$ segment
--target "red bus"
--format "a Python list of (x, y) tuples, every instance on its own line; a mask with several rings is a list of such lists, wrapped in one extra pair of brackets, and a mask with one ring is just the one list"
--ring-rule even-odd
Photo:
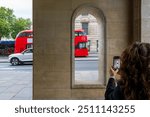
[(31, 30), (24, 30), (20, 32), (19, 32), (15, 39), (15, 46), (14, 53), (20, 53), (26, 49), (28, 48), (32, 48), (33, 46), (33, 31)]
[(87, 37), (84, 31), (85, 30), (80, 29), (78, 30), (73, 31), (75, 32), (74, 44), (75, 48), (75, 54), (74, 52), (75, 56), (76, 57), (84, 57), (88, 56), (88, 52), (87, 43), (88, 42)]

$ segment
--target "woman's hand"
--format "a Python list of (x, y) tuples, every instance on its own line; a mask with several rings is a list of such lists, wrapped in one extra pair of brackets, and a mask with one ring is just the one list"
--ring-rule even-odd
[(119, 70), (118, 69), (114, 70), (111, 66), (110, 71), (110, 76), (117, 79), (118, 81), (120, 79), (120, 75), (118, 73)]

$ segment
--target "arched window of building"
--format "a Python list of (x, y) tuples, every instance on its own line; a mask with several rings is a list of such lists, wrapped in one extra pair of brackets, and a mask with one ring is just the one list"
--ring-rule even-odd
[[(72, 18), (72, 65), (72, 84), (73, 88), (84, 87), (104, 87), (106, 79), (105, 75), (106, 67), (105, 63), (106, 51), (105, 27), (106, 23), (105, 22), (105, 18), (103, 12), (99, 9), (95, 7), (87, 5), (77, 8), (75, 11)], [(83, 49), (87, 48), (89, 52), (84, 55), (84, 52), (87, 52), (87, 50), (83, 52), (78, 52), (81, 51), (77, 48), (78, 43), (80, 43), (75, 40), (82, 41), (78, 38), (85, 38), (86, 41), (84, 42), (82, 42), (82, 46), (83, 44), (85, 45)], [(78, 34), (76, 33), (83, 33), (83, 36), (78, 36), (80, 37), (74, 36)], [(81, 41), (80, 44), (81, 45)]]

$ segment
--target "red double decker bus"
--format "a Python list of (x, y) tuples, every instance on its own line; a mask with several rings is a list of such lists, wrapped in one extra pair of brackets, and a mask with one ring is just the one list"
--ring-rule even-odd
[(78, 30), (73, 31), (75, 32), (74, 44), (75, 48), (75, 53), (74, 51), (75, 57), (84, 57), (88, 56), (88, 52), (87, 43), (88, 42), (87, 37), (84, 31), (85, 30), (80, 29)]
[[(33, 46), (33, 31), (31, 30), (26, 30), (19, 32), (17, 36), (16, 37), (15, 42), (15, 46), (14, 53), (20, 53), (26, 49), (28, 48), (32, 48)], [(88, 42), (87, 37), (84, 31), (85, 30), (80, 29), (79, 30), (75, 30), (75, 34), (74, 43), (75, 50), (74, 54), (75, 52), (75, 57), (84, 57), (88, 56), (88, 52), (87, 43)]]
[(14, 53), (20, 53), (26, 49), (28, 48), (32, 48), (33, 46), (33, 31), (31, 30), (26, 30), (19, 32), (15, 39), (15, 46)]

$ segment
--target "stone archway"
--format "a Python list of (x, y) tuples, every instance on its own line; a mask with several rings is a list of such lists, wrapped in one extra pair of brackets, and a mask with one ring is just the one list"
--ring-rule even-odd
[[(102, 70), (98, 70), (106, 74), (102, 74), (101, 77), (104, 81), (105, 85), (105, 79), (109, 79), (109, 68), (111, 65), (113, 56), (121, 54), (122, 50), (126, 48), (133, 40), (132, 38), (133, 36), (133, 28), (133, 21), (133, 2), (130, 0), (124, 0), (118, 1), (110, 0), (100, 1), (102, 0), (91, 1), (87, 0), (81, 1), (65, 1), (61, 2), (44, 0), (46, 1), (37, 0), (34, 3), (34, 16), (33, 20), (34, 24), (34, 39), (35, 37), (34, 44), (34, 63), (33, 94), (33, 99), (103, 99), (104, 95), (105, 87), (99, 88), (98, 86), (102, 86), (99, 82), (97, 87), (94, 87), (97, 85), (90, 85), (90, 87), (83, 87), (78, 88), (74, 83), (74, 73), (73, 53), (73, 49), (71, 53), (71, 41), (73, 37), (74, 21), (76, 16), (83, 11), (89, 11), (94, 17), (99, 18), (100, 23), (103, 28), (102, 29), (103, 33), (102, 37), (104, 44), (103, 46), (104, 48), (100, 55), (104, 55), (102, 58), (103, 64), (101, 64)], [(73, 89), (71, 85), (76, 86)], [(135, 21), (134, 28), (136, 25)]]
[[(102, 9), (96, 8), (97, 7), (91, 5), (85, 4), (86, 5), (82, 5), (77, 8), (74, 12), (72, 18), (72, 39), (74, 38), (74, 34), (73, 30), (75, 29), (74, 23), (76, 18), (77, 17), (81, 14), (87, 14), (87, 13), (92, 15), (97, 19), (98, 25), (98, 30), (100, 33), (98, 41), (99, 46), (98, 50), (99, 48), (98, 59), (99, 57), (98, 62), (98, 77), (95, 81), (91, 81), (91, 82), (87, 84), (82, 83), (82, 87), (86, 85), (88, 85), (89, 87), (89, 85), (94, 87), (94, 85), (96, 86), (100, 86), (100, 87), (104, 85), (106, 81), (105, 82), (106, 61), (106, 38), (105, 40), (106, 31), (105, 33), (106, 23), (105, 17), (102, 11), (100, 10)], [(72, 63), (73, 61), (72, 68), (72, 82), (73, 80), (72, 86), (75, 87), (77, 86), (75, 76), (75, 67), (74, 56), (73, 41), (72, 44)]]

